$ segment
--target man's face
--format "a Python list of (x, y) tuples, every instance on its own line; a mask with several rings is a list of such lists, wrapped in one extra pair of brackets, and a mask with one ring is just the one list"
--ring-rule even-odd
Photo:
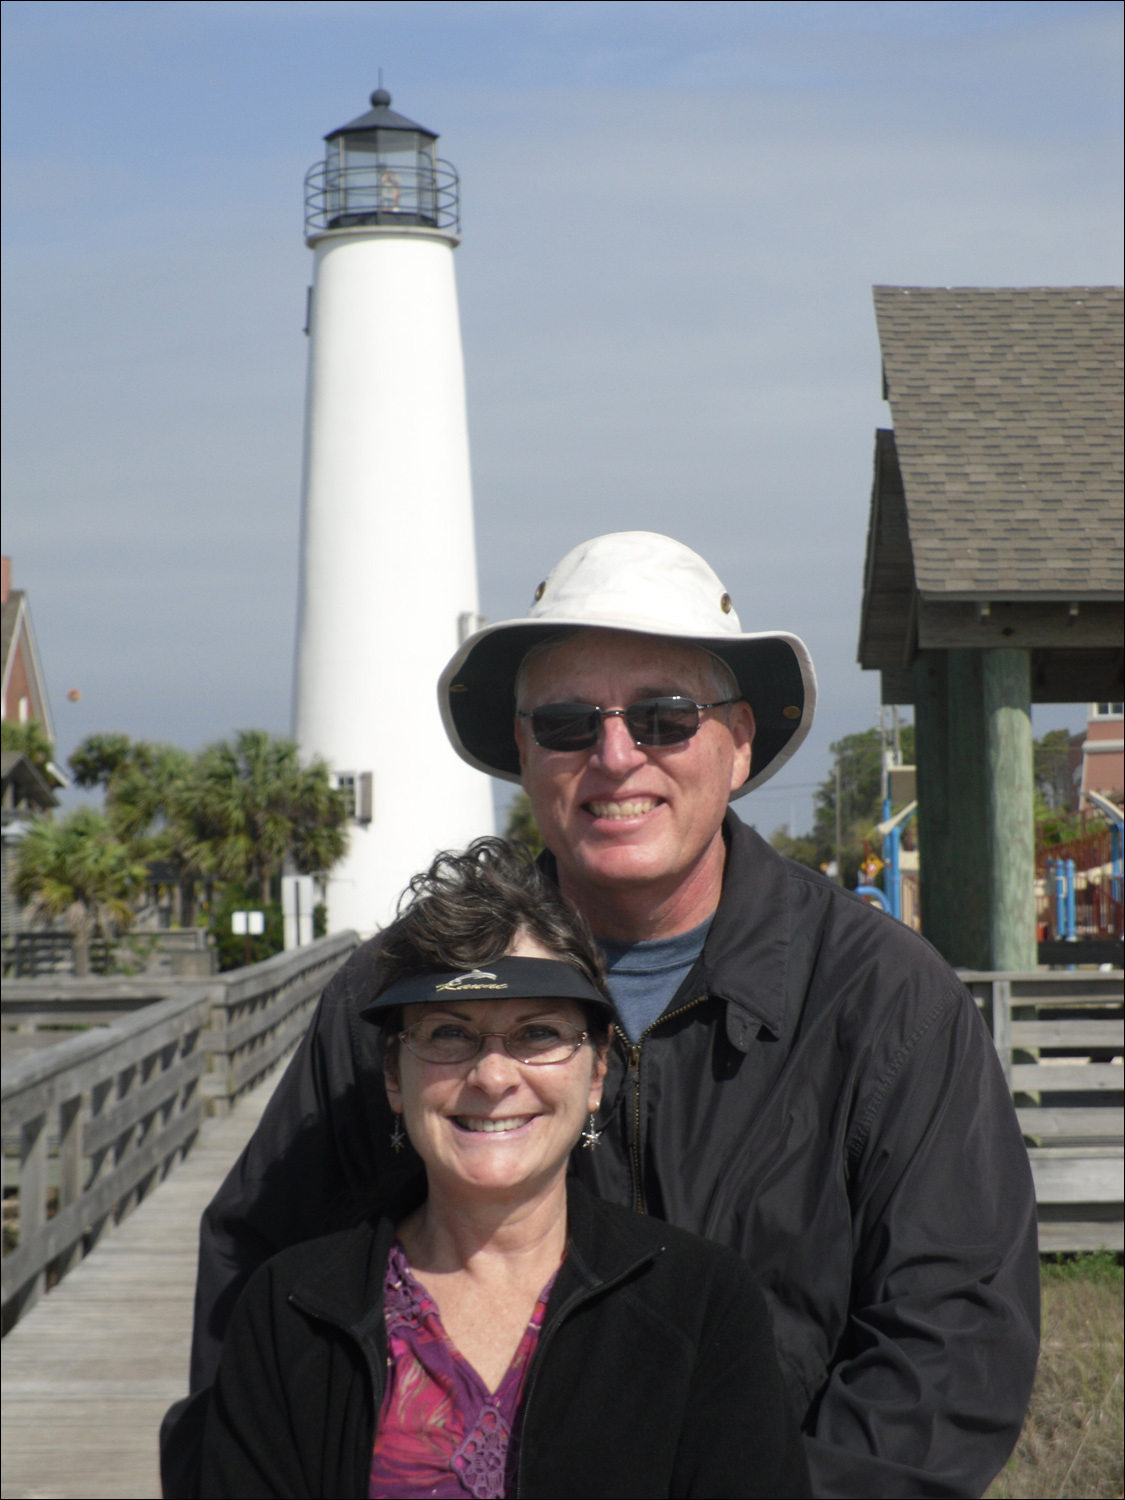
[[(523, 782), (545, 841), (558, 860), (562, 882), (588, 894), (652, 887), (654, 895), (690, 878), (704, 860), (722, 857), (721, 826), (731, 791), (744, 783), (749, 771), (754, 722), (748, 703), (702, 713), (697, 735), (680, 745), (652, 748), (636, 745), (621, 718), (604, 719), (597, 744), (589, 750), (556, 753), (537, 746), (526, 718), (515, 720)], [(633, 633), (586, 629), (528, 664), (520, 709), (525, 711), (556, 702), (582, 702), (606, 708), (623, 708), (640, 699), (678, 694), (706, 703), (716, 698), (706, 655), (698, 648)]]

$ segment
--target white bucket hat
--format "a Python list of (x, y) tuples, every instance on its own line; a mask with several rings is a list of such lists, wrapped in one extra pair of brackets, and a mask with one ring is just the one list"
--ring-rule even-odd
[(776, 774), (793, 755), (811, 729), (816, 697), (815, 671), (808, 650), (798, 636), (785, 632), (743, 632), (729, 595), (711, 567), (689, 547), (661, 534), (638, 531), (609, 534), (584, 542), (567, 554), (538, 586), (526, 617), (486, 626), (464, 642), (442, 673), (438, 686), (440, 710), (451, 744), (464, 760), (486, 773), (517, 783), (521, 777), (514, 733), (515, 683), (521, 661), (531, 648), (556, 634), (578, 628), (605, 628), (676, 639), (705, 648), (728, 665), (755, 715), (756, 727), (750, 776), (731, 796), (738, 798)]

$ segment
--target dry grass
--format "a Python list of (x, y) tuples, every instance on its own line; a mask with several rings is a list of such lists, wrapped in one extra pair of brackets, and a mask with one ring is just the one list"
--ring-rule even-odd
[(1014, 1500), (1025, 1497), (1123, 1497), (1123, 1471), (1123, 1272), (1116, 1255), (1082, 1255), (1043, 1267), (1042, 1350), (1030, 1410), (1014, 1454), (986, 1493), (990, 1500)]

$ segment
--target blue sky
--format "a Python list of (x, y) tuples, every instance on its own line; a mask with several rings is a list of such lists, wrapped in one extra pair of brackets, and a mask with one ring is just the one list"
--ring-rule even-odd
[[(4, 4), (4, 548), (31, 597), (63, 752), (90, 730), (114, 728), (195, 746), (249, 723), (287, 730), (294, 621), (305, 339), (300, 334), (310, 259), (301, 237), (301, 181), (327, 130), (360, 113), (381, 67), (398, 109), (434, 128), (462, 177), (464, 239), (457, 258), (467, 369), (483, 610), (494, 620), (523, 612), (530, 590), (555, 559), (585, 535), (637, 526), (669, 531), (705, 553), (725, 579), (747, 628), (794, 628), (810, 642), (822, 682), (822, 709), (808, 745), (787, 772), (739, 807), (759, 827), (809, 819), (809, 785), (827, 772), (829, 740), (873, 722), (878, 684), (854, 664), (873, 427), (884, 424), (871, 284), (1089, 284), (1121, 281), (1121, 6), (1117, 4), (971, 4), (59, 3)], [(1081, 719), (1072, 708), (1036, 710), (1036, 730)]]

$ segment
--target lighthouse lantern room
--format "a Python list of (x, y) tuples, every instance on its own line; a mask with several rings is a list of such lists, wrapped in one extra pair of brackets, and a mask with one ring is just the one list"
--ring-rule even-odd
[(494, 828), (490, 784), (455, 755), (441, 726), (435, 687), (442, 668), (479, 616), (464, 378), (453, 254), (459, 241), (458, 174), (436, 155), (436, 134), (391, 110), (391, 96), (380, 88), (371, 97), (372, 110), (326, 136), (325, 156), (306, 177), (306, 239), (315, 256), (308, 320), (309, 345), (299, 602), (294, 693), (294, 733), (303, 754), (326, 759), (351, 811), (349, 852), (328, 880), (328, 929), (371, 932), (390, 919), (405, 883), (441, 849), (458, 848)]
[(436, 134), (390, 109), (391, 95), (381, 88), (371, 95), (371, 110), (326, 136), (326, 158), (311, 169), (306, 180), (307, 229), (339, 228), (363, 225), (418, 225), (458, 231), (458, 177), (452, 165), (436, 158)]

